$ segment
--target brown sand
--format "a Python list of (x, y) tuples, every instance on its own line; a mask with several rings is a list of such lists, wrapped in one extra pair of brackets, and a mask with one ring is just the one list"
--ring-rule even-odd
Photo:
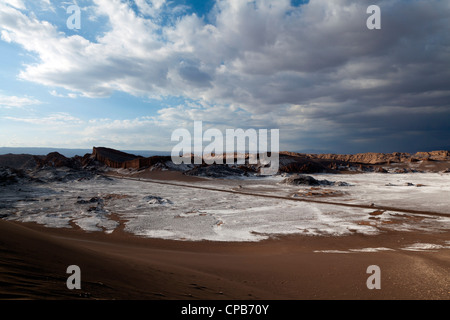
[[(187, 242), (140, 238), (125, 233), (120, 229), (109, 235), (101, 233), (88, 233), (73, 229), (50, 229), (34, 224), (21, 224), (0, 220), (0, 299), (7, 299), (211, 299), (436, 299), (450, 299), (450, 250), (446, 249), (430, 252), (414, 252), (398, 250), (398, 248), (418, 242), (427, 243), (443, 243), (450, 239), (450, 234), (438, 234), (395, 232), (385, 232), (377, 236), (356, 235), (344, 237), (291, 236), (254, 243)], [(66, 287), (66, 268), (70, 265), (78, 265), (81, 269), (82, 290), (69, 291)], [(381, 290), (369, 290), (365, 283), (369, 276), (366, 271), (369, 265), (378, 265), (381, 269)], [(389, 247), (397, 250), (372, 253), (319, 253), (314, 250), (344, 250), (370, 247)]]

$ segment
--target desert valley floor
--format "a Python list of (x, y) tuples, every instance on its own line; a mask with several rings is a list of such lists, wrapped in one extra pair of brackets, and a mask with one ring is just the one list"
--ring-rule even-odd
[[(394, 174), (373, 173), (353, 174), (313, 174), (309, 176), (320, 182), (319, 186), (286, 184), (286, 176), (214, 179), (185, 176), (178, 172), (160, 171), (131, 172), (123, 169), (111, 170), (103, 174), (81, 175), (65, 179), (72, 171), (57, 170), (38, 172), (47, 183), (16, 184), (1, 188), (0, 199), (1, 230), (0, 243), (2, 248), (0, 297), (9, 298), (173, 299), (403, 299), (450, 299), (450, 175), (445, 173), (416, 173)], [(79, 264), (83, 272), (83, 294), (71, 292), (65, 286), (65, 267)], [(371, 265), (379, 265), (382, 271), (382, 290), (368, 290), (366, 268)], [(54, 179), (54, 175), (60, 175), (63, 179)]]

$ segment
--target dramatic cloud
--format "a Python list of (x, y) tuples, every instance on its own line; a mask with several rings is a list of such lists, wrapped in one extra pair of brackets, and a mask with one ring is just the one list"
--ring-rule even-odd
[[(158, 121), (175, 118), (186, 124), (191, 120), (203, 120), (216, 125), (233, 126), (280, 127), (285, 148), (312, 148), (320, 141), (325, 149), (340, 145), (348, 150), (397, 149), (404, 144), (411, 148), (448, 143), (450, 135), (446, 119), (450, 119), (450, 33), (450, 2), (435, 0), (411, 1), (392, 0), (386, 1), (316, 0), (294, 7), (289, 0), (268, 1), (218, 0), (206, 19), (195, 14), (188, 14), (182, 8), (164, 0), (137, 0), (133, 7), (129, 1), (111, 0), (94, 0), (90, 10), (83, 11), (83, 19), (105, 18), (109, 27), (91, 40), (73, 34), (23, 11), (24, 1), (10, 0), (0, 6), (0, 27), (2, 40), (19, 44), (38, 58), (36, 63), (26, 65), (19, 75), (21, 79), (68, 91), (86, 97), (107, 97), (118, 91), (137, 96), (156, 98), (179, 96), (202, 104), (202, 108), (179, 107), (160, 110)], [(378, 4), (382, 11), (382, 30), (368, 30), (366, 26), (367, 8), (371, 4)]]

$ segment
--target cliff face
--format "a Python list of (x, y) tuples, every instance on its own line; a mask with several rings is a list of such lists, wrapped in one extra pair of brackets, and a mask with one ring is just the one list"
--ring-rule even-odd
[(431, 152), (419, 152), (412, 155), (408, 153), (366, 153), (351, 155), (323, 154), (310, 154), (306, 156), (312, 159), (317, 159), (338, 161), (357, 164), (361, 164), (374, 165), (378, 164), (401, 163), (427, 160), (436, 161), (446, 161), (450, 160), (450, 156), (449, 151), (433, 151)]
[(440, 151), (422, 152), (418, 152), (412, 157), (418, 160), (426, 160), (443, 161), (450, 160), (450, 152), (442, 150)]
[(95, 160), (100, 162), (111, 168), (128, 168), (129, 163), (139, 158), (140, 157), (130, 154), (126, 153), (116, 150), (108, 148), (98, 147), (94, 147), (93, 150), (92, 156)]
[(152, 166), (159, 162), (169, 161), (172, 158), (168, 156), (167, 157), (157, 156), (146, 158), (130, 154), (116, 150), (107, 148), (99, 147), (94, 147), (93, 149), (92, 158), (97, 161), (104, 164), (109, 167), (114, 168), (121, 168), (125, 169), (132, 168), (137, 169)]
[[(326, 154), (304, 154), (289, 152), (280, 152), (280, 172), (293, 173), (312, 173), (337, 172), (356, 165), (360, 171), (364, 171), (364, 166), (383, 165), (394, 163), (408, 163), (418, 161), (450, 161), (450, 153), (447, 151), (435, 151), (431, 152), (419, 152), (413, 155), (406, 153), (365, 153), (350, 155)], [(157, 156), (146, 158), (126, 153), (112, 149), (99, 147), (94, 147), (92, 155), (90, 158), (112, 168), (137, 169), (153, 166), (158, 163), (164, 163), (171, 160), (170, 156), (161, 157)]]
[[(433, 151), (431, 152), (419, 152), (414, 154), (404, 153), (366, 153), (350, 155), (326, 154), (308, 154), (289, 152), (279, 152), (279, 173), (333, 173), (349, 171), (358, 172), (393, 172), (397, 173), (416, 172), (448, 172), (450, 168), (450, 151)], [(147, 158), (108, 148), (94, 147), (91, 155), (87, 154), (82, 157), (78, 156), (68, 158), (56, 152), (51, 153), (46, 156), (18, 155), (6, 155), (0, 156), (0, 166), (21, 169), (28, 169), (52, 167), (54, 168), (65, 167), (76, 169), (86, 168), (92, 170), (100, 169), (103, 165), (111, 168), (124, 169), (163, 168), (169, 170), (190, 170), (184, 166), (176, 166), (171, 162), (171, 156), (155, 156)], [(256, 165), (249, 164), (248, 162), (237, 167), (242, 171), (256, 173), (260, 171), (260, 164)], [(193, 172), (205, 170), (218, 171), (223, 170), (215, 168), (198, 170)], [(204, 162), (200, 167), (209, 167)], [(249, 155), (245, 154), (245, 159), (249, 160)], [(193, 164), (194, 156), (190, 155)]]
[(381, 164), (399, 162), (404, 162), (408, 160), (411, 154), (401, 153), (384, 154), (382, 153), (361, 153), (363, 154), (347, 155), (326, 154), (314, 155), (308, 155), (309, 157), (318, 159), (339, 161), (344, 162), (350, 163), (365, 164)]

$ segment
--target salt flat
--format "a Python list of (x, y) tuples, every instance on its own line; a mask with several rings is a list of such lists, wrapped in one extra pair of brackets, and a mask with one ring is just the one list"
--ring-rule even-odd
[[(2, 188), (0, 199), (0, 215), (10, 221), (33, 222), (54, 228), (80, 228), (86, 231), (112, 233), (122, 222), (125, 231), (142, 237), (196, 241), (204, 240), (217, 241), (259, 241), (272, 236), (293, 234), (312, 235), (348, 235), (354, 233), (374, 235), (386, 230), (445, 232), (450, 229), (450, 174), (433, 173), (387, 174), (369, 173), (353, 175), (336, 175), (328, 174), (312, 175), (318, 179), (347, 182), (349, 186), (324, 186), (316, 188), (283, 184), (281, 176), (264, 178), (240, 179), (215, 179), (172, 185), (162, 184), (157, 181), (132, 180), (98, 176), (92, 179), (80, 179), (64, 182), (51, 182), (44, 184), (10, 185)], [(314, 203), (256, 196), (260, 194), (289, 197), (299, 199), (314, 199), (351, 204), (392, 206), (396, 208), (437, 212), (449, 215), (448, 217), (371, 209), (340, 206), (322, 203)], [(206, 187), (219, 190), (194, 189), (188, 186)]]

